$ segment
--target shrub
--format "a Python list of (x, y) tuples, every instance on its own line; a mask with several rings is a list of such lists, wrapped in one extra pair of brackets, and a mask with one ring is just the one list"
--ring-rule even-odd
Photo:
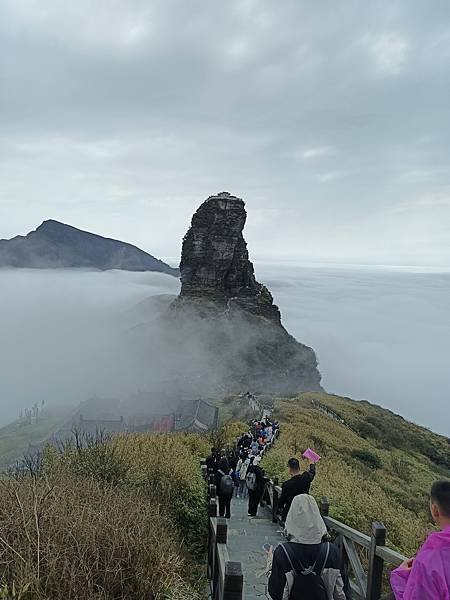
[(185, 574), (189, 569), (179, 549), (180, 542), (173, 527), (170, 515), (162, 506), (149, 501), (147, 495), (96, 481), (91, 477), (80, 478), (62, 470), (50, 480), (41, 479), (36, 481), (28, 477), (18, 481), (10, 480), (2, 483), (2, 501), (0, 505), (0, 528), (3, 540), (0, 558), (0, 569), (6, 581), (14, 582), (17, 590), (28, 584), (30, 597), (36, 600), (70, 598), (84, 600), (148, 598), (160, 598), (170, 590), (194, 589), (187, 584)]
[(245, 423), (241, 421), (235, 421), (226, 423), (219, 428), (210, 432), (209, 436), (210, 446), (219, 449), (223, 449), (228, 445), (232, 445), (244, 432), (248, 430), (249, 426)]
[(379, 456), (367, 450), (356, 449), (351, 452), (351, 456), (361, 461), (367, 465), (372, 469), (378, 469), (382, 467), (382, 462)]
[(207, 525), (206, 492), (199, 465), (207, 440), (202, 436), (192, 435), (125, 434), (117, 436), (97, 436), (79, 439), (58, 448), (48, 447), (37, 463), (40, 468), (31, 470), (28, 462), (0, 485), (0, 573), (5, 576), (6, 592), (13, 598), (29, 599), (26, 593), (12, 595), (12, 584), (18, 590), (30, 589), (30, 598), (37, 600), (66, 598), (79, 600), (133, 598), (196, 599), (204, 578), (193, 560), (193, 553), (203, 552)]
[(185, 437), (177, 434), (150, 435), (146, 434), (125, 434), (117, 437), (115, 443), (123, 461), (127, 466), (127, 484), (133, 487), (144, 489), (149, 496), (170, 507), (177, 526), (180, 530), (190, 551), (201, 552), (204, 546), (207, 524), (206, 489), (199, 465), (200, 456), (192, 454), (191, 448)]
[[(274, 447), (263, 462), (263, 467), (270, 477), (278, 476), (282, 482), (288, 477), (286, 463), (292, 454), (295, 441), (300, 452), (309, 446), (313, 448), (318, 440), (326, 441), (326, 454), (319, 451), (323, 458), (317, 466), (317, 474), (311, 486), (311, 492), (319, 503), (324, 495), (330, 500), (330, 515), (359, 530), (370, 534), (373, 521), (382, 521), (387, 529), (387, 544), (406, 555), (415, 553), (429, 527), (429, 517), (427, 513), (427, 498), (432, 482), (439, 477), (438, 471), (427, 458), (417, 452), (394, 450), (387, 445), (377, 450), (371, 441), (364, 439), (352, 430), (311, 408), (311, 397), (319, 396), (319, 400), (325, 405), (325, 399), (331, 398), (337, 403), (336, 397), (323, 394), (303, 393), (298, 400), (286, 401), (278, 400), (275, 413), (281, 424), (281, 434)], [(352, 413), (368, 409), (364, 404), (341, 399), (336, 407), (330, 402), (331, 408), (336, 409), (349, 423)], [(380, 458), (382, 465), (379, 469), (370, 469), (368, 465), (360, 469), (367, 463), (351, 458), (351, 452), (356, 448), (369, 451)], [(406, 462), (414, 476), (409, 479), (400, 478), (391, 464), (391, 459), (394, 455), (398, 457), (400, 465)]]

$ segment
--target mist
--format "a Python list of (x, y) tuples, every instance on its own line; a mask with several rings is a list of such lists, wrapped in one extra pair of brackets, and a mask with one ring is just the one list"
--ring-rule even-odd
[(1, 293), (0, 298), (0, 327), (2, 343), (0, 353), (0, 424), (16, 418), (20, 410), (44, 400), (48, 406), (69, 409), (75, 408), (78, 404), (94, 395), (119, 399), (124, 398), (147, 387), (151, 369), (138, 373), (134, 367), (134, 354), (127, 351), (123, 336), (139, 317), (139, 311), (129, 311), (148, 296), (165, 292), (177, 294), (179, 285), (177, 278), (157, 273), (135, 273), (120, 271), (48, 270), (0, 270)]
[(358, 399), (364, 399), (392, 410), (413, 421), (446, 435), (450, 434), (450, 409), (449, 396), (450, 384), (449, 355), (450, 323), (448, 307), (450, 302), (450, 273), (423, 269), (402, 268), (334, 266), (324, 267), (286, 264), (282, 265), (259, 265), (256, 274), (271, 290), (282, 311), (283, 322), (291, 334), (316, 350), (322, 375), (322, 384), (327, 391)]
[[(355, 267), (320, 267), (285, 263), (281, 265), (256, 264), (256, 276), (269, 287), (282, 312), (283, 324), (293, 336), (316, 349), (325, 390), (360, 399), (365, 399), (391, 409), (416, 422), (448, 435), (450, 374), (448, 364), (450, 274), (409, 270)], [(131, 338), (126, 334), (137, 325), (158, 319), (158, 295), (179, 293), (178, 279), (163, 274), (116, 271), (50, 270), (12, 270), (0, 270), (0, 329), (2, 342), (0, 352), (0, 425), (16, 418), (20, 410), (44, 399), (47, 405), (70, 409), (94, 395), (125, 400), (133, 393), (151, 388), (156, 379), (171, 374), (162, 372), (170, 357), (163, 353), (157, 356), (158, 339), (152, 339), (153, 354), (137, 340), (146, 336), (146, 328), (139, 328), (140, 336)], [(152, 327), (148, 330), (154, 336), (159, 328)], [(178, 369), (175, 362), (171, 366), (172, 374)]]

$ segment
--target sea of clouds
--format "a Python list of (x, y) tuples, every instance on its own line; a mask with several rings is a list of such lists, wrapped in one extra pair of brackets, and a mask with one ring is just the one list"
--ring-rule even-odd
[[(256, 264), (257, 278), (268, 286), (281, 309), (284, 325), (297, 339), (316, 349), (324, 386), (328, 391), (377, 403), (444, 434), (450, 435), (450, 380), (449, 357), (450, 323), (448, 308), (450, 304), (450, 273), (415, 269), (285, 264)], [(142, 384), (123, 362), (123, 354), (117, 351), (122, 335), (139, 317), (139, 312), (129, 310), (151, 295), (179, 293), (178, 279), (163, 274), (114, 271), (103, 272), (70, 270), (49, 271), (0, 269), (0, 425), (17, 417), (19, 410), (43, 399), (54, 405), (71, 407), (95, 394), (110, 397), (123, 397), (140, 389)]]

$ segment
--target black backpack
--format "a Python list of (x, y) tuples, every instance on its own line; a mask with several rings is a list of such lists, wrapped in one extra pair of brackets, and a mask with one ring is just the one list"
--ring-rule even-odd
[(235, 488), (234, 482), (232, 478), (229, 474), (226, 474), (221, 470), (219, 468), (218, 473), (222, 474), (220, 481), (219, 494), (223, 496), (232, 496), (234, 491), (234, 486)]
[(313, 565), (306, 568), (299, 559), (292, 554), (288, 544), (280, 544), (287, 557), (294, 575), (294, 582), (289, 596), (289, 600), (328, 600), (328, 595), (323, 581), (321, 575), (326, 564), (330, 549), (330, 543), (322, 544), (321, 545), (318, 555)]

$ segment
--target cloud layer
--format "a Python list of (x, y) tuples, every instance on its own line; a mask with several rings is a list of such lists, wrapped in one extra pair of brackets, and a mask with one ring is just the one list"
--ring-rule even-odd
[(27, 232), (48, 217), (131, 242), (159, 256), (176, 256), (192, 212), (204, 197), (225, 189), (245, 198), (250, 214), (247, 236), (256, 256), (396, 264), (449, 264), (450, 179), (448, 166), (450, 58), (449, 2), (438, 0), (430, 6), (416, 0), (384, 3), (286, 1), (282, 5), (264, 0), (196, 1), (164, 0), (125, 0), (97, 1), (3, 0), (0, 5), (0, 238)]
[[(380, 404), (438, 432), (450, 435), (448, 393), (450, 382), (448, 363), (450, 273), (413, 272), (396, 270), (266, 265), (256, 263), (257, 277), (268, 285), (281, 309), (284, 325), (298, 340), (310, 345), (316, 350), (325, 388), (329, 391)], [(139, 344), (134, 336), (132, 344), (125, 333), (135, 324), (149, 321), (152, 316), (151, 302), (140, 303), (154, 294), (178, 294), (179, 282), (173, 277), (154, 273), (0, 270), (2, 289), (0, 296), (0, 330), (2, 334), (0, 353), (0, 425), (16, 417), (19, 411), (43, 399), (53, 405), (72, 407), (95, 394), (105, 397), (127, 399), (139, 390), (151, 390), (170, 362), (170, 352), (159, 351), (158, 357), (146, 353), (151, 339), (144, 327), (143, 338), (149, 344)]]

